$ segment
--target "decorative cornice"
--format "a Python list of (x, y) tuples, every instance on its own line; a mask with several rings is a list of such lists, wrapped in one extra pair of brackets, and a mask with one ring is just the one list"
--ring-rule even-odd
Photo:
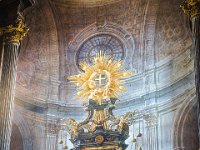
[(183, 4), (181, 6), (182, 9), (186, 15), (187, 15), (191, 18), (199, 16), (200, 18), (200, 0), (185, 0)]
[(0, 36), (2, 36), (4, 40), (4, 42), (14, 42), (19, 43), (22, 39), (27, 33), (29, 29), (26, 26), (23, 22), (22, 19), (18, 19), (15, 24), (16, 25), (11, 25), (4, 27), (0, 27)]
[(105, 1), (99, 0), (83, 0), (85, 1), (81, 0), (54, 0), (53, 2), (57, 4), (61, 4), (59, 5), (64, 6), (69, 7), (67, 6), (74, 7), (83, 7), (81, 6), (88, 7), (96, 7), (103, 6), (111, 4), (114, 4), (119, 2), (123, 0), (103, 0)]

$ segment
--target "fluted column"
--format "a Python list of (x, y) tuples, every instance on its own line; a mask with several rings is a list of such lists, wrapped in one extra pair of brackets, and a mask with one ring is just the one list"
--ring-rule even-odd
[[(199, 137), (199, 143), (200, 145), (200, 0), (186, 0), (181, 6), (185, 14), (188, 15), (191, 21), (192, 25), (192, 31), (193, 45), (193, 49), (195, 53), (195, 75), (196, 91), (196, 95), (198, 102), (198, 119)], [(199, 146), (199, 150), (200, 150), (200, 146)]]
[(152, 114), (148, 114), (150, 115), (145, 115), (144, 120), (145, 120), (146, 128), (145, 143), (146, 148), (144, 149), (149, 150), (158, 150), (157, 135), (157, 119), (156, 115)]
[(28, 31), (21, 19), (18, 19), (15, 25), (12, 25), (5, 27), (0, 28), (0, 34), (3, 40), (3, 51), (1, 75), (0, 86), (0, 150), (9, 150), (10, 146), (10, 142), (12, 123), (12, 112), (14, 101), (15, 89), (16, 79), (17, 59), (19, 53), (19, 49), (20, 41), (27, 32)]

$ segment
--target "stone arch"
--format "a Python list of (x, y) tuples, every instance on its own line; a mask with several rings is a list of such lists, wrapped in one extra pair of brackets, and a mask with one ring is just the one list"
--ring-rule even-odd
[(23, 150), (23, 142), (21, 134), (17, 125), (13, 122), (12, 125), (11, 142), (10, 140), (10, 150)]
[[(90, 25), (85, 28), (78, 34), (76, 36), (69, 44), (68, 49), (67, 51), (71, 53), (74, 56), (72, 64), (76, 64), (76, 54), (83, 43), (93, 36), (101, 34), (106, 34), (111, 35), (117, 38), (124, 44), (125, 48), (125, 64), (126, 68), (131, 70), (133, 69), (131, 63), (129, 62), (132, 62), (132, 56), (130, 56), (130, 54), (134, 54), (135, 48), (135, 41), (133, 37), (125, 29), (119, 25), (115, 23), (110, 22), (106, 22), (103, 26), (99, 27), (94, 23)], [(76, 70), (78, 70), (78, 68), (79, 67), (75, 66)]]
[[(47, 0), (40, 1), (36, 0), (35, 6), (28, 10), (24, 11), (24, 18), (27, 25), (30, 28), (29, 32), (22, 42), (21, 46), (21, 50), (18, 61), (16, 91), (16, 97), (24, 101), (28, 101), (31, 99), (38, 102), (38, 98), (45, 102), (50, 96), (52, 100), (57, 100), (59, 96), (58, 94), (60, 81), (58, 82), (60, 74), (59, 69), (60, 65), (59, 60), (59, 53), (57, 29), (55, 22), (55, 18), (54, 18), (52, 10), (49, 6), (49, 1)], [(43, 90), (43, 92), (40, 91)]]
[(198, 121), (197, 112), (197, 101), (195, 95), (188, 100), (188, 98), (180, 108), (175, 118), (175, 120), (173, 125), (172, 132), (173, 146), (175, 150), (180, 150), (184, 149), (185, 150), (198, 149), (198, 126), (197, 119)]
[(31, 150), (33, 149), (32, 146), (33, 145), (32, 140), (31, 132), (27, 123), (24, 119), (22, 115), (16, 110), (14, 110), (14, 116), (13, 121), (14, 123), (18, 128), (20, 132), (22, 138), (23, 144), (23, 150)]

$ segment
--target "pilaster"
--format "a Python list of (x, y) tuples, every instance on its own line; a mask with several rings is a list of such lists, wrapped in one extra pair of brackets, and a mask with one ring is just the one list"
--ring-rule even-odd
[(152, 113), (152, 111), (148, 113), (147, 112), (144, 116), (144, 119), (146, 126), (145, 145), (146, 143), (145, 147), (146, 145), (146, 150), (158, 150), (158, 144), (157, 133), (158, 135), (157, 130), (157, 124), (158, 126), (157, 119), (157, 114), (155, 109)]
[(46, 128), (46, 150), (57, 150), (58, 138), (58, 127), (56, 122), (54, 121), (47, 121)]

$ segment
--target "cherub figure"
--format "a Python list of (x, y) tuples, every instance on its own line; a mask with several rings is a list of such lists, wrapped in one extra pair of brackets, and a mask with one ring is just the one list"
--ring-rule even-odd
[(75, 120), (70, 118), (70, 120), (69, 118), (66, 122), (66, 125), (69, 130), (69, 133), (70, 131), (72, 135), (75, 136), (78, 134), (78, 124)]
[(124, 125), (126, 121), (126, 118), (123, 116), (121, 116), (120, 121), (118, 125), (117, 129), (120, 133), (123, 129)]

